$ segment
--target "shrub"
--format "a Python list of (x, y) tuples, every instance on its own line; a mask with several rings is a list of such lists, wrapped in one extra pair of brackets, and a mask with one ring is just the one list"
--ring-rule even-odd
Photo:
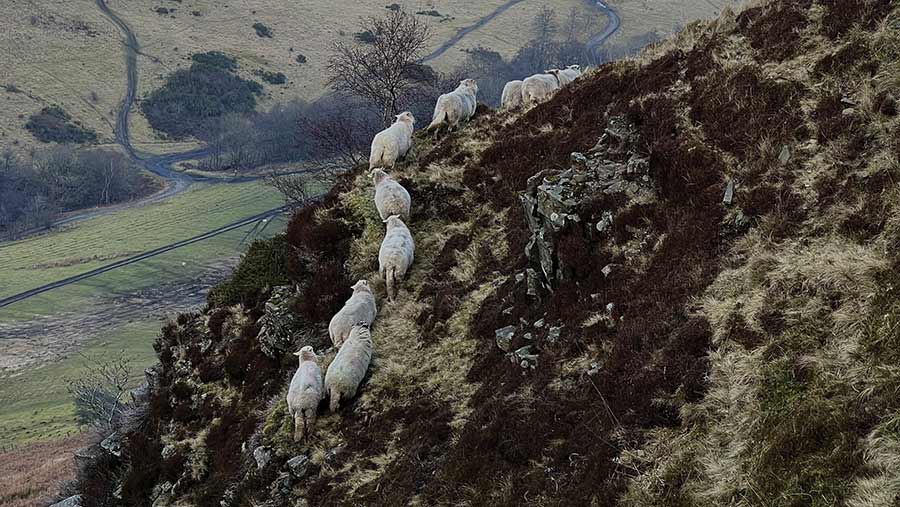
[(376, 39), (374, 34), (370, 31), (362, 31), (364, 32), (359, 32), (354, 35), (354, 38), (360, 42), (368, 44), (373, 44)]
[(262, 23), (258, 22), (252, 25), (255, 30), (257, 35), (262, 38), (273, 38), (273, 33), (271, 29), (267, 26)]
[(267, 83), (274, 85), (278, 85), (285, 84), (287, 81), (286, 75), (281, 72), (273, 72), (259, 70), (256, 73), (261, 79)]
[(213, 288), (208, 295), (208, 302), (214, 306), (227, 306), (254, 299), (262, 291), (267, 287), (285, 284), (288, 280), (286, 271), (287, 255), (287, 244), (284, 235), (279, 235), (267, 240), (257, 241), (252, 244), (242, 258), (231, 278)]
[(256, 97), (262, 93), (262, 86), (257, 82), (243, 79), (220, 66), (231, 64), (227, 56), (206, 54), (197, 55), (200, 60), (187, 69), (180, 69), (171, 74), (164, 85), (153, 92), (141, 102), (141, 108), (153, 128), (176, 138), (196, 135), (203, 130), (209, 120), (234, 112), (252, 112), (256, 106)]
[(227, 71), (234, 71), (237, 67), (236, 59), (218, 51), (212, 51), (208, 52), (195, 54), (191, 57), (193, 61), (199, 64), (207, 65), (213, 67)]
[(306, 56), (302, 54), (298, 54), (296, 57), (296, 61), (301, 64), (307, 63), (307, 58)]
[(393, 3), (386, 6), (384, 7), (387, 9), (393, 11), (397, 11), (401, 10), (401, 6), (400, 5), (396, 3)]
[(70, 115), (58, 106), (52, 106), (45, 107), (39, 112), (31, 115), (25, 127), (31, 134), (41, 142), (74, 143), (93, 143), (97, 141), (97, 135), (93, 130), (87, 129), (78, 122), (71, 119)]

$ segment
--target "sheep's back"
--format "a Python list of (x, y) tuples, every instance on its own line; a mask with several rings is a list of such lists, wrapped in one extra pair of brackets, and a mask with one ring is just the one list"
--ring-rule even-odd
[(370, 339), (363, 340), (355, 338), (351, 338), (346, 341), (340, 349), (332, 362), (329, 366), (326, 374), (325, 383), (329, 390), (333, 387), (356, 389), (365, 376), (373, 355), (373, 345)]

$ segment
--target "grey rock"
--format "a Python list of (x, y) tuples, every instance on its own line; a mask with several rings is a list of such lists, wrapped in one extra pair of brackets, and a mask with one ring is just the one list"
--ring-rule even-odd
[(559, 338), (561, 334), (561, 330), (563, 326), (555, 326), (548, 329), (548, 333), (547, 340), (551, 343), (555, 343)]
[(534, 269), (529, 268), (526, 270), (528, 279), (527, 284), (527, 289), (526, 293), (530, 296), (536, 297), (538, 293), (538, 288), (540, 285), (540, 281), (539, 277), (537, 273)]
[(281, 472), (272, 483), (269, 490), (271, 495), (278, 498), (285, 498), (292, 494), (294, 482), (294, 477), (288, 472)]
[(515, 275), (515, 279), (516, 283), (520, 283), (525, 280), (525, 273), (518, 273)]
[(538, 357), (534, 352), (532, 345), (527, 345), (516, 350), (512, 355), (511, 360), (514, 364), (518, 364), (523, 368), (532, 368), (536, 365)]
[(593, 376), (599, 373), (600, 370), (599, 365), (597, 362), (592, 362), (590, 366), (591, 366), (587, 373), (589, 376)]
[(543, 328), (543, 327), (545, 324), (545, 320), (542, 318), (540, 319), (534, 323), (534, 327), (537, 328)]
[(161, 484), (157, 484), (153, 489), (151, 495), (154, 500), (151, 507), (169, 507), (172, 503), (172, 492), (175, 486), (170, 482), (167, 481)]
[(515, 334), (516, 328), (515, 326), (506, 326), (506, 327), (495, 330), (495, 340), (499, 348), (505, 352), (510, 350), (512, 340)]
[(510, 315), (512, 312), (514, 308), (513, 307), (510, 307), (503, 309), (501, 313), (504, 315)]
[(846, 108), (842, 110), (842, 115), (846, 116), (850, 116), (854, 115), (856, 111), (855, 110), (854, 108), (850, 107), (851, 108)]
[(584, 164), (588, 161), (587, 157), (583, 154), (578, 152), (575, 152), (571, 153), (571, 158), (572, 162), (579, 164)]
[(778, 159), (779, 163), (783, 166), (787, 164), (791, 157), (791, 151), (788, 145), (784, 145), (779, 155)]
[(293, 458), (287, 461), (287, 466), (293, 476), (299, 479), (303, 478), (309, 470), (310, 462), (309, 456), (301, 455)]
[(81, 507), (82, 503), (82, 499), (81, 495), (74, 495), (52, 505), (49, 507)]
[(117, 457), (121, 457), (121, 436), (117, 432), (113, 432), (113, 433), (109, 435), (100, 443), (100, 447), (107, 452), (112, 455)]
[(270, 450), (264, 446), (257, 446), (253, 452), (253, 456), (256, 462), (258, 469), (261, 470), (266, 467), (271, 460), (272, 455)]
[(605, 278), (608, 278), (612, 273), (618, 265), (619, 264), (606, 264), (601, 270), (601, 271)]
[(607, 312), (607, 313), (611, 314), (613, 311), (615, 307), (614, 303), (611, 302), (607, 304), (605, 308)]
[(533, 336), (532, 333), (525, 333), (523, 336), (524, 339), (529, 341), (533, 340)]
[(732, 204), (734, 197), (734, 191), (735, 189), (733, 180), (729, 180), (726, 187), (723, 198), (723, 203), (727, 205)]
[(598, 232), (602, 234), (612, 225), (613, 221), (613, 216), (608, 210), (602, 213), (601, 219), (597, 223), (595, 227)]

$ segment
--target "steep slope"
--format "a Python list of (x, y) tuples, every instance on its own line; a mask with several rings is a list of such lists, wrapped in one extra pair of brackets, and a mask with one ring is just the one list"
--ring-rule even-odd
[[(105, 442), (122, 456), (96, 449), (99, 459), (81, 471), (85, 505), (597, 505), (891, 505), (898, 500), (898, 344), (897, 266), (900, 133), (895, 96), (900, 84), (900, 14), (889, 0), (807, 1), (764, 4), (694, 25), (632, 60), (606, 65), (557, 94), (553, 100), (519, 115), (481, 110), (471, 125), (436, 142), (419, 135), (414, 154), (396, 173), (412, 196), (416, 260), (396, 303), (387, 303), (376, 273), (382, 227), (371, 201), (372, 188), (362, 169), (346, 175), (323, 201), (296, 213), (285, 236), (254, 247), (230, 281), (211, 294), (209, 308), (166, 325), (156, 345), (160, 360), (121, 435)], [(306, 343), (323, 351), (329, 344), (325, 327), (358, 278), (371, 279), (382, 307), (373, 330), (377, 356), (358, 398), (338, 414), (322, 414), (310, 444), (294, 443), (283, 397), (296, 360), (290, 353)]]

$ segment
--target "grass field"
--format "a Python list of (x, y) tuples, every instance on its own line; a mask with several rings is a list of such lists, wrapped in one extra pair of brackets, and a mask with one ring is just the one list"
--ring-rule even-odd
[[(275, 190), (260, 183), (252, 182), (232, 185), (207, 185), (201, 184), (167, 201), (142, 208), (129, 209), (87, 221), (69, 229), (20, 241), (0, 245), (0, 275), (4, 282), (0, 289), (1, 298), (104, 265), (116, 260), (193, 236), (280, 205), (282, 197)], [(217, 241), (199, 243), (183, 250), (172, 261), (185, 262), (189, 265), (216, 257), (224, 247)], [(147, 265), (150, 271), (158, 271), (150, 261)], [(176, 276), (181, 268), (169, 266)], [(145, 273), (138, 273), (139, 278)]]
[[(78, 375), (83, 362), (75, 352), (104, 355), (124, 350), (133, 361), (134, 373), (139, 376), (143, 369), (154, 362), (152, 342), (162, 324), (158, 309), (165, 309), (166, 299), (183, 300), (186, 294), (175, 294), (179, 284), (192, 284), (200, 274), (211, 269), (229, 269), (218, 265), (244, 251), (247, 245), (241, 242), (253, 226), (244, 227), (81, 282), (45, 293), (0, 310), (0, 334), (5, 334), (7, 354), (13, 354), (11, 343), (33, 348), (48, 347), (45, 359), (38, 368), (28, 367), (0, 375), (0, 444), (11, 445), (62, 438), (78, 431), (72, 418), (72, 409), (63, 379)], [(281, 205), (281, 196), (275, 190), (256, 182), (232, 185), (198, 185), (166, 202), (81, 222), (67, 230), (0, 246), (0, 293), (8, 295), (102, 265), (121, 257), (184, 239), (239, 219)], [(67, 319), (71, 319), (71, 335), (45, 336), (36, 330), (47, 320), (66, 327)], [(138, 301), (132, 304), (127, 298), (155, 298), (165, 300), (150, 311)], [(283, 219), (277, 218), (259, 237), (269, 236), (283, 229)], [(203, 294), (193, 293), (187, 299), (202, 302)], [(127, 299), (114, 305), (111, 301), (123, 295)], [(26, 329), (19, 337), (11, 330)], [(153, 296), (142, 293), (155, 288)]]
[[(27, 370), (19, 375), (3, 378), (0, 387), (0, 441), (5, 446), (20, 445), (38, 441), (59, 439), (79, 433), (73, 418), (73, 409), (69, 395), (66, 390), (66, 379), (76, 378), (83, 372), (84, 360), (77, 354), (66, 359), (34, 370)], [(121, 328), (94, 338), (85, 346), (82, 352), (87, 355), (114, 355), (123, 350), (132, 361), (131, 368), (135, 386), (141, 382), (143, 369), (155, 363), (152, 344), (161, 326), (160, 321), (147, 319), (124, 324)]]

